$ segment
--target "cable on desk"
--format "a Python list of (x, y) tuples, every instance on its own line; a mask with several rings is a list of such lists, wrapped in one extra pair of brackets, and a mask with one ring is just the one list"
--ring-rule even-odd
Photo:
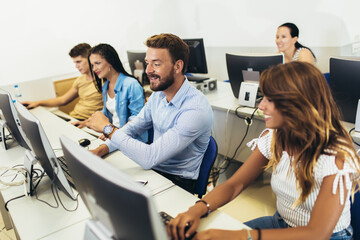
[(41, 202), (45, 203), (47, 205), (52, 208), (58, 208), (59, 206), (59, 204), (55, 196), (53, 188), (53, 184), (51, 182), (51, 190), (56, 203), (56, 205), (54, 206), (44, 200), (43, 200), (39, 198), (38, 197), (37, 193), (38, 192), (34, 191), (36, 199)]
[[(0, 188), (1, 190), (12, 186), (18, 186), (23, 184), (25, 180), (23, 179), (17, 182), (14, 182), (17, 177), (23, 175), (23, 176), (25, 179), (25, 173), (26, 173), (25, 169), (22, 167), (18, 167), (23, 165), (16, 165), (12, 167), (0, 167), (0, 170), (4, 170), (5, 171), (0, 174), (0, 182), (5, 188), (2, 187)], [(13, 176), (13, 177), (10, 181), (6, 181), (2, 179), (4, 176), (8, 178), (9, 177)], [(15, 173), (11, 173), (10, 171), (15, 171)]]
[[(42, 179), (45, 174), (45, 171), (41, 171), (40, 169), (34, 169), (33, 172), (34, 173), (37, 175), (34, 179), (34, 182), (37, 181), (32, 190), (29, 191), (34, 192), (35, 192), (36, 189)], [(40, 171), (41, 173), (39, 176), (38, 173), (35, 171)]]
[[(53, 208), (57, 208), (61, 205), (64, 209), (65, 210), (69, 212), (72, 212), (77, 210), (79, 205), (78, 196), (79, 198), (79, 192), (77, 195), (75, 200), (77, 203), (75, 209), (70, 209), (66, 208), (61, 199), (59, 195), (58, 190), (55, 184), (55, 177), (57, 174), (59, 170), (57, 165), (55, 164), (54, 163), (55, 168), (57, 168), (53, 170), (53, 173), (54, 177), (51, 181), (51, 185), (50, 186), (52, 194), (56, 203), (56, 205), (52, 205), (44, 200), (43, 200), (39, 198), (38, 197), (37, 193), (34, 188), (35, 195), (37, 200), (44, 203), (50, 207)], [(57, 172), (54, 171), (58, 170), (57, 171)]]
[(351, 132), (355, 130), (355, 128), (352, 128), (349, 132), (349, 134), (353, 142), (358, 146), (360, 146), (360, 143), (358, 143), (355, 141), (354, 140), (351, 135)]
[(79, 192), (77, 195), (75, 200), (76, 202), (77, 203), (75, 208), (74, 209), (70, 209), (66, 208), (64, 204), (62, 202), (58, 192), (58, 190), (55, 186), (55, 191), (59, 201), (62, 206), (65, 210), (69, 212), (73, 212), (77, 210), (79, 205), (78, 196), (79, 198)]
[(8, 203), (9, 203), (14, 200), (24, 197), (25, 197), (25, 194), (24, 194), (20, 196), (18, 196), (9, 200), (5, 203), (5, 207), (6, 211), (9, 211), (7, 207)]

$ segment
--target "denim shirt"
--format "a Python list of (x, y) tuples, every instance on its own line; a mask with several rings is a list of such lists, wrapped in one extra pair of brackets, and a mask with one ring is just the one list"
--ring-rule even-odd
[[(133, 120), (134, 118), (140, 111), (143, 108), (145, 100), (143, 90), (141, 86), (137, 80), (133, 78), (120, 73), (118, 78), (114, 89), (115, 95), (115, 101), (116, 103), (115, 110), (119, 119), (119, 128), (123, 127), (127, 122)], [(107, 94), (108, 89), (109, 81), (106, 81), (102, 89), (104, 105), (102, 112), (109, 120), (112, 123), (113, 114), (106, 108)], [(147, 142), (147, 133), (140, 137), (143, 142)]]

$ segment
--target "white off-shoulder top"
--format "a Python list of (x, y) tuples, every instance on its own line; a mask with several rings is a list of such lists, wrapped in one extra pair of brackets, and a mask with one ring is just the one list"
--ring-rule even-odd
[[(315, 183), (311, 193), (304, 202), (293, 208), (295, 202), (300, 195), (300, 191), (297, 191), (295, 174), (290, 164), (293, 158), (285, 151), (284, 151), (280, 161), (273, 173), (271, 179), (271, 186), (273, 191), (277, 197), (277, 209), (279, 213), (288, 225), (293, 227), (306, 226), (309, 222), (312, 209), (318, 196), (323, 179), (327, 176), (336, 174), (336, 177), (333, 183), (333, 188), (332, 193), (335, 194), (339, 185), (340, 193), (340, 200), (341, 204), (345, 204), (343, 211), (333, 231), (334, 232), (340, 231), (349, 226), (351, 218), (350, 213), (350, 197), (351, 191), (348, 191), (347, 197), (344, 200), (344, 185), (349, 190), (351, 190), (352, 182), (358, 174), (356, 172), (355, 168), (345, 161), (343, 169), (338, 169), (335, 163), (335, 156), (321, 154), (314, 169), (315, 179)], [(247, 144), (253, 150), (258, 147), (261, 153), (268, 159), (271, 157), (271, 142), (273, 135), (273, 129), (265, 129), (259, 138), (254, 139)], [(269, 131), (269, 133), (263, 136), (264, 131)]]

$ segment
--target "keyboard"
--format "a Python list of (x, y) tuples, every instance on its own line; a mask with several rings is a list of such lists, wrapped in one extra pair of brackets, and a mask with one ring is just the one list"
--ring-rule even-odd
[[(161, 220), (165, 227), (168, 224), (171, 219), (172, 219), (174, 218), (165, 212), (162, 211), (160, 212), (159, 213)], [(186, 240), (190, 240), (194, 237), (197, 232), (195, 232), (190, 238), (186, 238)], [(185, 233), (189, 228), (190, 227), (188, 224), (185, 228)]]
[(62, 155), (61, 157), (57, 157), (57, 159), (64, 173), (64, 174), (70, 185), (72, 187), (76, 190), (74, 182), (69, 172), (69, 170), (67, 166), (65, 158)]
[(173, 217), (162, 211), (158, 214), (160, 214), (160, 216), (162, 223), (166, 226), (171, 219), (173, 219)]

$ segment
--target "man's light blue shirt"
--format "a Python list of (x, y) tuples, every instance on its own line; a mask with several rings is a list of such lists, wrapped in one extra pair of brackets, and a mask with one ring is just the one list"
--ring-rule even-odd
[[(213, 113), (210, 104), (201, 92), (189, 84), (186, 78), (184, 83), (170, 102), (167, 102), (164, 92), (154, 92), (138, 115), (134, 120), (115, 132), (112, 137), (111, 141), (106, 143), (110, 151), (118, 149), (145, 169), (155, 169), (167, 173), (190, 179), (197, 179), (201, 162), (208, 145), (213, 121)], [(152, 127), (154, 128), (154, 142), (149, 145), (134, 139)]]

